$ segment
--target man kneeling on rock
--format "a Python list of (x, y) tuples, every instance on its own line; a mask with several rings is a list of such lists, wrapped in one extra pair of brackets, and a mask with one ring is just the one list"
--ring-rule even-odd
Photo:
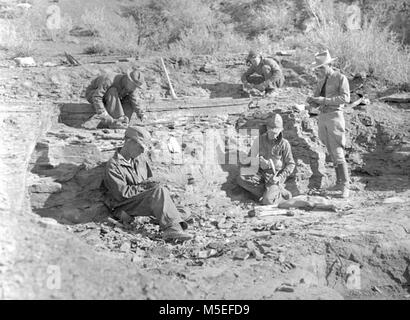
[[(261, 135), (252, 147), (251, 154), (258, 156), (259, 167), (251, 174), (244, 174), (244, 170), (252, 170), (252, 167), (248, 168), (242, 168), (241, 175), (238, 176), (237, 181), (238, 185), (252, 194), (263, 204), (268, 205), (277, 205), (283, 201), (292, 198), (292, 194), (285, 188), (285, 181), (295, 169), (295, 164), (289, 142), (283, 138), (283, 120), (279, 114), (275, 114), (274, 116), (269, 118), (266, 123), (267, 132)], [(258, 146), (259, 150), (254, 150)]]
[(109, 128), (126, 128), (134, 110), (140, 119), (144, 116), (139, 105), (139, 99), (137, 89), (142, 87), (144, 83), (144, 76), (138, 71), (134, 70), (123, 74), (116, 74), (112, 73), (99, 76), (93, 80), (87, 88), (85, 93), (87, 101), (93, 105), (97, 114), (92, 118), (103, 121)]
[(108, 203), (115, 217), (116, 216), (154, 216), (159, 222), (160, 227), (163, 232), (163, 236), (164, 240), (171, 240), (184, 241), (193, 238), (184, 231), (188, 227), (181, 214), (176, 207), (170, 196), (168, 189), (152, 179), (153, 175), (148, 160), (147, 150), (151, 139), (149, 132), (142, 127), (135, 127), (128, 127), (125, 133), (125, 140), (124, 144), (107, 163), (104, 178), (104, 183), (107, 189)]
[(283, 87), (284, 79), (283, 73), (278, 63), (272, 58), (268, 57), (264, 58), (261, 54), (251, 50), (247, 56), (246, 63), (250, 65), (249, 69), (242, 75), (241, 80), (243, 84), (244, 90), (252, 95), (261, 95), (266, 94), (266, 96), (271, 96), (277, 88)]

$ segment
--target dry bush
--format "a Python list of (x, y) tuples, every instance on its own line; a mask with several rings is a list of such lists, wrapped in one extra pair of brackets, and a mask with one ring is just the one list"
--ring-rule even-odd
[(92, 9), (94, 10), (86, 9), (85, 11), (81, 16), (81, 21), (84, 28), (93, 36), (98, 36), (99, 34), (99, 30), (101, 30), (106, 25), (108, 20), (106, 19), (105, 12), (105, 7), (103, 6), (104, 7)]
[(100, 44), (107, 48), (108, 52), (112, 53), (127, 54), (139, 54), (144, 51), (145, 51), (145, 47), (139, 44), (138, 43), (138, 35), (137, 35), (135, 22), (130, 18), (123, 18), (118, 16), (117, 19), (112, 20), (110, 24), (108, 24), (100, 30)]
[(93, 45), (86, 49), (86, 53), (106, 53), (147, 54), (154, 51), (163, 52), (170, 52), (182, 56), (189, 56), (193, 54), (211, 54), (222, 51), (239, 51), (244, 45), (243, 37), (236, 35), (231, 25), (222, 22), (221, 14), (212, 11), (209, 5), (200, 0), (176, 0), (172, 1), (162, 0), (143, 0), (131, 5), (121, 7), (118, 15), (114, 18), (107, 19), (103, 10), (94, 12), (88, 10), (82, 18), (83, 23), (87, 29), (92, 31), (94, 35)]
[(107, 54), (108, 52), (108, 48), (103, 45), (104, 44), (97, 42), (99, 41), (94, 41), (92, 45), (88, 47), (85, 48), (84, 51), (85, 54)]
[[(61, 15), (61, 21), (60, 28), (55, 30), (55, 35), (57, 39), (65, 40), (70, 34), (70, 32), (73, 28), (73, 21), (71, 17), (67, 15), (63, 15), (62, 17)], [(44, 35), (43, 39), (44, 38), (51, 40), (53, 39), (52, 33), (53, 32), (42, 25), (37, 27), (38, 31), (39, 30), (38, 34), (40, 35)]]
[(214, 29), (210, 28), (195, 28), (183, 34), (179, 40), (169, 45), (169, 51), (179, 56), (184, 57), (203, 54), (209, 55), (221, 53), (228, 53), (242, 52), (248, 48), (247, 40), (234, 32), (232, 26), (222, 25)]
[(21, 22), (23, 21), (18, 22), (16, 21), (2, 20), (0, 26), (0, 48), (7, 51), (14, 57), (25, 57), (33, 55), (34, 51), (33, 46), (34, 41), (38, 38), (38, 34), (32, 26), (29, 21)]
[(249, 39), (253, 39), (262, 35), (266, 35), (273, 40), (276, 40), (294, 31), (295, 20), (297, 13), (297, 7), (295, 2), (292, 2), (280, 0), (252, 0), (250, 1), (233, 1), (225, 5), (222, 11), (230, 16), (235, 26), (236, 31), (247, 37)]
[(410, 45), (410, 8), (408, 0), (391, 0), (387, 1), (383, 0), (363, 0), (363, 7), (367, 15), (370, 19), (377, 18), (379, 22), (382, 27), (387, 27), (396, 33), (399, 41), (404, 44)]
[(306, 42), (308, 47), (313, 50), (318, 51), (329, 49), (331, 54), (338, 57), (338, 64), (344, 71), (354, 73), (364, 71), (372, 74), (378, 78), (389, 82), (393, 84), (401, 84), (409, 82), (410, 68), (410, 57), (408, 48), (402, 47), (388, 27), (382, 27), (380, 20), (376, 17), (370, 20), (366, 19), (361, 29), (353, 31), (346, 30), (343, 26), (344, 21), (338, 18), (340, 14), (334, 6), (332, 9), (332, 1), (308, 0), (312, 14), (318, 19), (318, 27), (306, 35)]
[(121, 12), (124, 17), (132, 17), (136, 24), (136, 31), (138, 34), (139, 43), (144, 45), (152, 50), (157, 50), (161, 49), (165, 46), (179, 41), (193, 30), (208, 28), (215, 22), (212, 12), (209, 7), (200, 0), (176, 0), (172, 1), (164, 0), (143, 0), (134, 5), (123, 7)]
[(93, 44), (85, 49), (84, 52), (90, 54), (121, 54), (130, 55), (139, 54), (146, 49), (138, 43), (138, 31), (135, 23), (132, 18), (124, 18), (117, 14), (109, 17), (104, 13), (104, 8), (95, 10), (87, 10), (81, 18), (83, 25), (94, 37)]
[(71, 17), (67, 15), (63, 15), (61, 18), (61, 27), (58, 33), (59, 36), (64, 39), (66, 37), (70, 35), (70, 32), (73, 28), (73, 21)]

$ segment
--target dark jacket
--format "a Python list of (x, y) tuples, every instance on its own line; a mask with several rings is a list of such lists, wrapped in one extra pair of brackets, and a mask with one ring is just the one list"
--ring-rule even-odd
[[(323, 113), (338, 111), (342, 111), (346, 103), (350, 103), (350, 92), (348, 79), (342, 74), (338, 71), (333, 71), (328, 77), (326, 82), (325, 91), (325, 96), (324, 103), (320, 107), (320, 111)], [(313, 96), (318, 98), (321, 94), (321, 92), (326, 78), (323, 78), (318, 84)]]
[(103, 99), (106, 93), (110, 88), (114, 87), (117, 89), (120, 99), (128, 98), (131, 104), (131, 106), (136, 112), (138, 117), (142, 111), (140, 109), (140, 100), (137, 93), (137, 90), (132, 91), (128, 91), (125, 86), (127, 75), (125, 74), (118, 74), (110, 73), (103, 75), (99, 76), (93, 80), (89, 86), (87, 87), (85, 95), (87, 100), (93, 105), (97, 114), (103, 113), (105, 110)]
[(145, 191), (144, 187), (140, 183), (153, 176), (151, 168), (148, 161), (147, 156), (143, 154), (136, 158), (128, 161), (120, 154), (120, 148), (108, 162), (107, 161), (104, 177), (104, 184), (107, 189), (107, 198), (109, 205), (112, 209), (122, 204), (133, 197), (137, 195), (141, 192)]
[[(273, 58), (268, 58), (270, 57), (264, 58), (262, 57), (260, 62), (256, 67), (252, 66), (243, 74), (241, 78), (242, 82), (246, 82), (247, 81), (247, 77), (253, 74), (257, 74), (262, 76), (267, 76), (267, 77), (266, 81), (268, 79), (274, 78), (272, 79), (284, 77), (281, 69), (279, 65)], [(265, 75), (265, 70), (269, 70), (269, 75)]]
[[(275, 168), (276, 173), (276, 177), (279, 178), (280, 183), (284, 183), (288, 177), (292, 174), (295, 168), (295, 163), (291, 149), (290, 143), (284, 138), (281, 132), (277, 140), (273, 141), (268, 139), (267, 133), (265, 133), (260, 136), (259, 141), (259, 151), (258, 156), (262, 156), (267, 160), (272, 160), (272, 162), (277, 163), (280, 159), (281, 165)], [(260, 169), (259, 172), (269, 179), (274, 177), (272, 169), (264, 170)]]

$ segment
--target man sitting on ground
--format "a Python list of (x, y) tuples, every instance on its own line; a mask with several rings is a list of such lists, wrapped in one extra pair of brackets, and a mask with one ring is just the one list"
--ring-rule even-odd
[(159, 222), (160, 227), (163, 232), (163, 236), (164, 240), (175, 240), (184, 241), (193, 238), (184, 231), (188, 226), (172, 200), (168, 189), (152, 179), (153, 176), (146, 152), (150, 143), (151, 139), (149, 132), (142, 127), (128, 127), (125, 133), (125, 140), (124, 144), (107, 163), (104, 178), (104, 184), (108, 190), (107, 195), (107, 202), (114, 216), (123, 216), (127, 217), (138, 216), (154, 216)]
[(144, 76), (138, 71), (134, 70), (125, 74), (107, 74), (99, 76), (93, 80), (87, 88), (85, 93), (87, 101), (93, 105), (97, 114), (94, 118), (97, 118), (103, 121), (111, 128), (126, 128), (133, 112), (135, 111), (138, 117), (142, 119), (143, 114), (139, 104), (139, 99), (137, 89), (142, 87), (144, 83)]
[[(283, 120), (279, 114), (275, 114), (274, 116), (269, 118), (266, 123), (267, 132), (261, 135), (255, 142), (252, 147), (251, 154), (258, 157), (259, 167), (255, 169), (256, 173), (248, 174), (244, 174), (243, 170), (248, 170), (251, 168), (242, 168), (241, 174), (237, 177), (237, 184), (255, 196), (257, 200), (266, 205), (277, 205), (284, 200), (292, 199), (292, 195), (285, 187), (285, 181), (295, 169), (295, 164), (289, 142), (283, 138)], [(251, 164), (254, 162), (251, 159)]]
[(244, 90), (247, 91), (253, 92), (256, 90), (261, 94), (265, 94), (269, 96), (273, 95), (275, 89), (283, 86), (284, 81), (284, 77), (280, 66), (274, 59), (269, 57), (265, 58), (259, 53), (258, 54), (251, 50), (247, 56), (246, 63), (250, 65), (249, 69), (243, 74), (241, 80), (244, 86)]

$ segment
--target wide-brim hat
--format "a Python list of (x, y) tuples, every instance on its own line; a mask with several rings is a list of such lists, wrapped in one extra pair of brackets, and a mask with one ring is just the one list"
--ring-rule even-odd
[(315, 62), (312, 63), (312, 69), (315, 69), (324, 65), (330, 64), (331, 63), (337, 59), (337, 57), (333, 58), (331, 56), (328, 50), (325, 50), (325, 51), (318, 53), (315, 56)]
[(126, 129), (125, 134), (125, 138), (128, 138), (142, 145), (147, 146), (150, 144), (151, 140), (151, 136), (150, 134), (144, 127), (140, 126), (130, 126)]
[(127, 79), (138, 86), (139, 87), (143, 86), (144, 82), (145, 82), (143, 74), (140, 71), (136, 70), (130, 70), (126, 72), (127, 78)]
[(282, 117), (278, 114), (274, 114), (274, 115), (268, 118), (265, 123), (267, 129), (273, 130), (274, 133), (278, 134), (284, 130)]

